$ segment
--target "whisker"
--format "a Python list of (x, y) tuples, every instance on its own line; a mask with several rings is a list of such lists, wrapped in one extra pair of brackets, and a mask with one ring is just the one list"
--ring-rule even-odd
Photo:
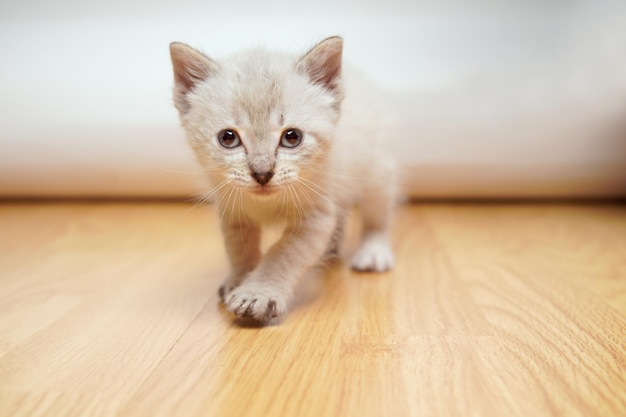
[(303, 221), (305, 216), (305, 213), (300, 196), (297, 193), (294, 186), (292, 186), (292, 190), (293, 190), (297, 206), (298, 206), (300, 213), (301, 213), (299, 217), (300, 223), (299, 228), (302, 228)]
[[(228, 206), (229, 207), (231, 202), (231, 198), (235, 190), (234, 186), (233, 188), (231, 188), (227, 198), (226, 204), (224, 207), (225, 210), (228, 210)], [(228, 216), (229, 218), (229, 228), (228, 232), (229, 236), (232, 235), (232, 230), (233, 216)]]
[(238, 209), (238, 225), (240, 236), (241, 242), (245, 241), (244, 240), (243, 236), (241, 216), (243, 208), (242, 202), (241, 189), (237, 189), (237, 201), (239, 206)]
[(189, 170), (187, 171), (168, 168), (166, 167), (156, 166), (155, 169), (166, 172), (179, 174), (184, 175), (190, 175), (197, 176), (201, 174), (222, 174), (232, 168), (227, 165), (216, 165), (214, 170), (206, 169), (202, 167), (198, 167), (197, 169), (193, 170)]
[[(319, 217), (319, 211), (318, 211), (316, 206), (306, 191), (301, 188), (302, 184), (298, 183), (294, 183), (294, 190), (295, 190), (297, 194), (299, 194), (303, 195), (308, 202), (316, 217)], [(300, 193), (297, 192), (300, 191)]]
[(310, 173), (323, 174), (326, 176), (338, 178), (348, 179), (358, 181), (362, 181), (366, 182), (370, 180), (369, 178), (363, 177), (357, 177), (340, 174), (336, 173), (319, 170), (300, 170), (300, 172), (305, 173)]
[[(300, 184), (308, 188), (308, 189), (316, 194), (320, 197), (331, 203), (339, 206), (340, 208), (345, 209), (340, 203), (329, 194), (321, 187), (313, 182), (302, 177), (299, 177)], [(315, 188), (316, 188), (322, 192), (317, 191)]]
[[(330, 193), (324, 188), (315, 182), (312, 181), (304, 177), (301, 176), (297, 178), (311, 185), (323, 193), (328, 196), (330, 196)], [(334, 188), (342, 192), (344, 192), (349, 193), (352, 189), (350, 185), (350, 184), (341, 183), (333, 182), (333, 184)], [(340, 187), (336, 187), (339, 183)]]
[(280, 194), (280, 201), (281, 205), (280, 209), (278, 213), (275, 217), (275, 220), (280, 220), (284, 209), (285, 208), (286, 198), (284, 191), (281, 191)]
[(216, 215), (221, 218), (221, 212), (222, 204), (224, 200), (225, 196), (225, 193), (219, 193), (215, 195), (217, 196), (216, 200), (213, 205), (212, 210), (212, 214)]
[(199, 197), (195, 197), (198, 199), (191, 207), (178, 217), (177, 216), (176, 222), (183, 218), (187, 215), (194, 209), (204, 204), (215, 195), (224, 187), (231, 181), (229, 180), (224, 180), (209, 193), (202, 193)]
[(302, 218), (304, 214), (300, 209), (300, 208), (295, 197), (293, 189), (291, 184), (287, 184), (288, 190), (289, 190), (293, 205), (296, 212), (296, 217), (299, 219), (300, 223), (298, 227), (299, 230), (302, 226), (302, 222), (303, 220)]
[(243, 214), (243, 217), (247, 226), (249, 226), (248, 217), (244, 210), (244, 206), (245, 204), (243, 200), (243, 193), (240, 189), (240, 209)]
[(227, 184), (231, 183), (231, 180), (227, 179), (223, 181), (216, 187), (215, 187), (213, 191), (206, 196), (205, 200), (208, 200), (213, 197), (214, 194), (216, 193)]

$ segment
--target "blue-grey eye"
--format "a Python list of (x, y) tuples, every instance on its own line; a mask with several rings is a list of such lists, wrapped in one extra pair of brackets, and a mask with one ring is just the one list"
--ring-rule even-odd
[(303, 135), (299, 129), (291, 128), (284, 131), (281, 136), (280, 145), (287, 148), (295, 148), (301, 143)]
[(235, 131), (228, 129), (224, 129), (218, 133), (217, 138), (218, 136), (218, 141), (221, 146), (228, 149), (234, 148), (240, 146), (241, 142), (239, 135)]

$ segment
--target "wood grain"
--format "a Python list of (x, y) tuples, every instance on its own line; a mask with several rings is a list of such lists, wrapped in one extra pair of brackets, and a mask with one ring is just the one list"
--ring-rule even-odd
[[(430, 415), (453, 416), (626, 416), (626, 208), (612, 205), (408, 205), (398, 209), (394, 240), (398, 258), (396, 270), (385, 275), (353, 274), (343, 263), (312, 273), (303, 281), (290, 314), (278, 325), (261, 328), (238, 326), (218, 304), (216, 290), (227, 269), (215, 214), (205, 208), (191, 210), (187, 204), (5, 204), (0, 206), (0, 416), (381, 416)], [(356, 249), (358, 228), (354, 214), (342, 253), (347, 257)]]

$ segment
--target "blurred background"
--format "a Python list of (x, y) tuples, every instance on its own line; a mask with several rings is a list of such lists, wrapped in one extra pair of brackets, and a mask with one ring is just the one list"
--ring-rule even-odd
[(296, 2), (284, 0), (252, 1), (69, 0), (1, 2), (0, 8), (0, 197), (143, 197), (190, 198), (199, 191), (194, 158), (187, 148), (171, 98), (172, 77), (168, 49), (170, 41), (183, 41), (217, 58), (243, 48), (261, 45), (300, 53), (326, 36), (339, 35), (345, 38), (344, 62), (363, 71), (382, 88), (404, 125), (390, 142), (402, 165), (404, 191), (413, 198), (624, 197), (626, 190), (626, 1), (590, 0), (439, 1), (368, 0)]

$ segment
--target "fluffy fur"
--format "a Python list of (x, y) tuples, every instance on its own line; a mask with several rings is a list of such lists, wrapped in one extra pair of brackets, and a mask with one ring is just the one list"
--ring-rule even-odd
[[(342, 78), (342, 38), (334, 37), (321, 42), (301, 57), (256, 49), (217, 61), (181, 43), (173, 43), (170, 47), (175, 79), (174, 100), (189, 142), (214, 187), (212, 191), (219, 209), (226, 250), (230, 259), (231, 273), (219, 290), (226, 308), (237, 316), (266, 321), (285, 312), (299, 278), (322, 260), (337, 255), (347, 210), (355, 204), (360, 204), (363, 221), (362, 245), (351, 263), (355, 270), (382, 272), (392, 268), (394, 261), (389, 239), (389, 232), (395, 187), (394, 163), (384, 155), (385, 124), (375, 100), (370, 97), (371, 88), (352, 89)], [(285, 223), (285, 232), (263, 257), (260, 251), (261, 226), (276, 222)], [(289, 128), (302, 131), (302, 141), (294, 148), (281, 146), (281, 137)], [(226, 149), (217, 138), (225, 128), (239, 136), (239, 145)]]

